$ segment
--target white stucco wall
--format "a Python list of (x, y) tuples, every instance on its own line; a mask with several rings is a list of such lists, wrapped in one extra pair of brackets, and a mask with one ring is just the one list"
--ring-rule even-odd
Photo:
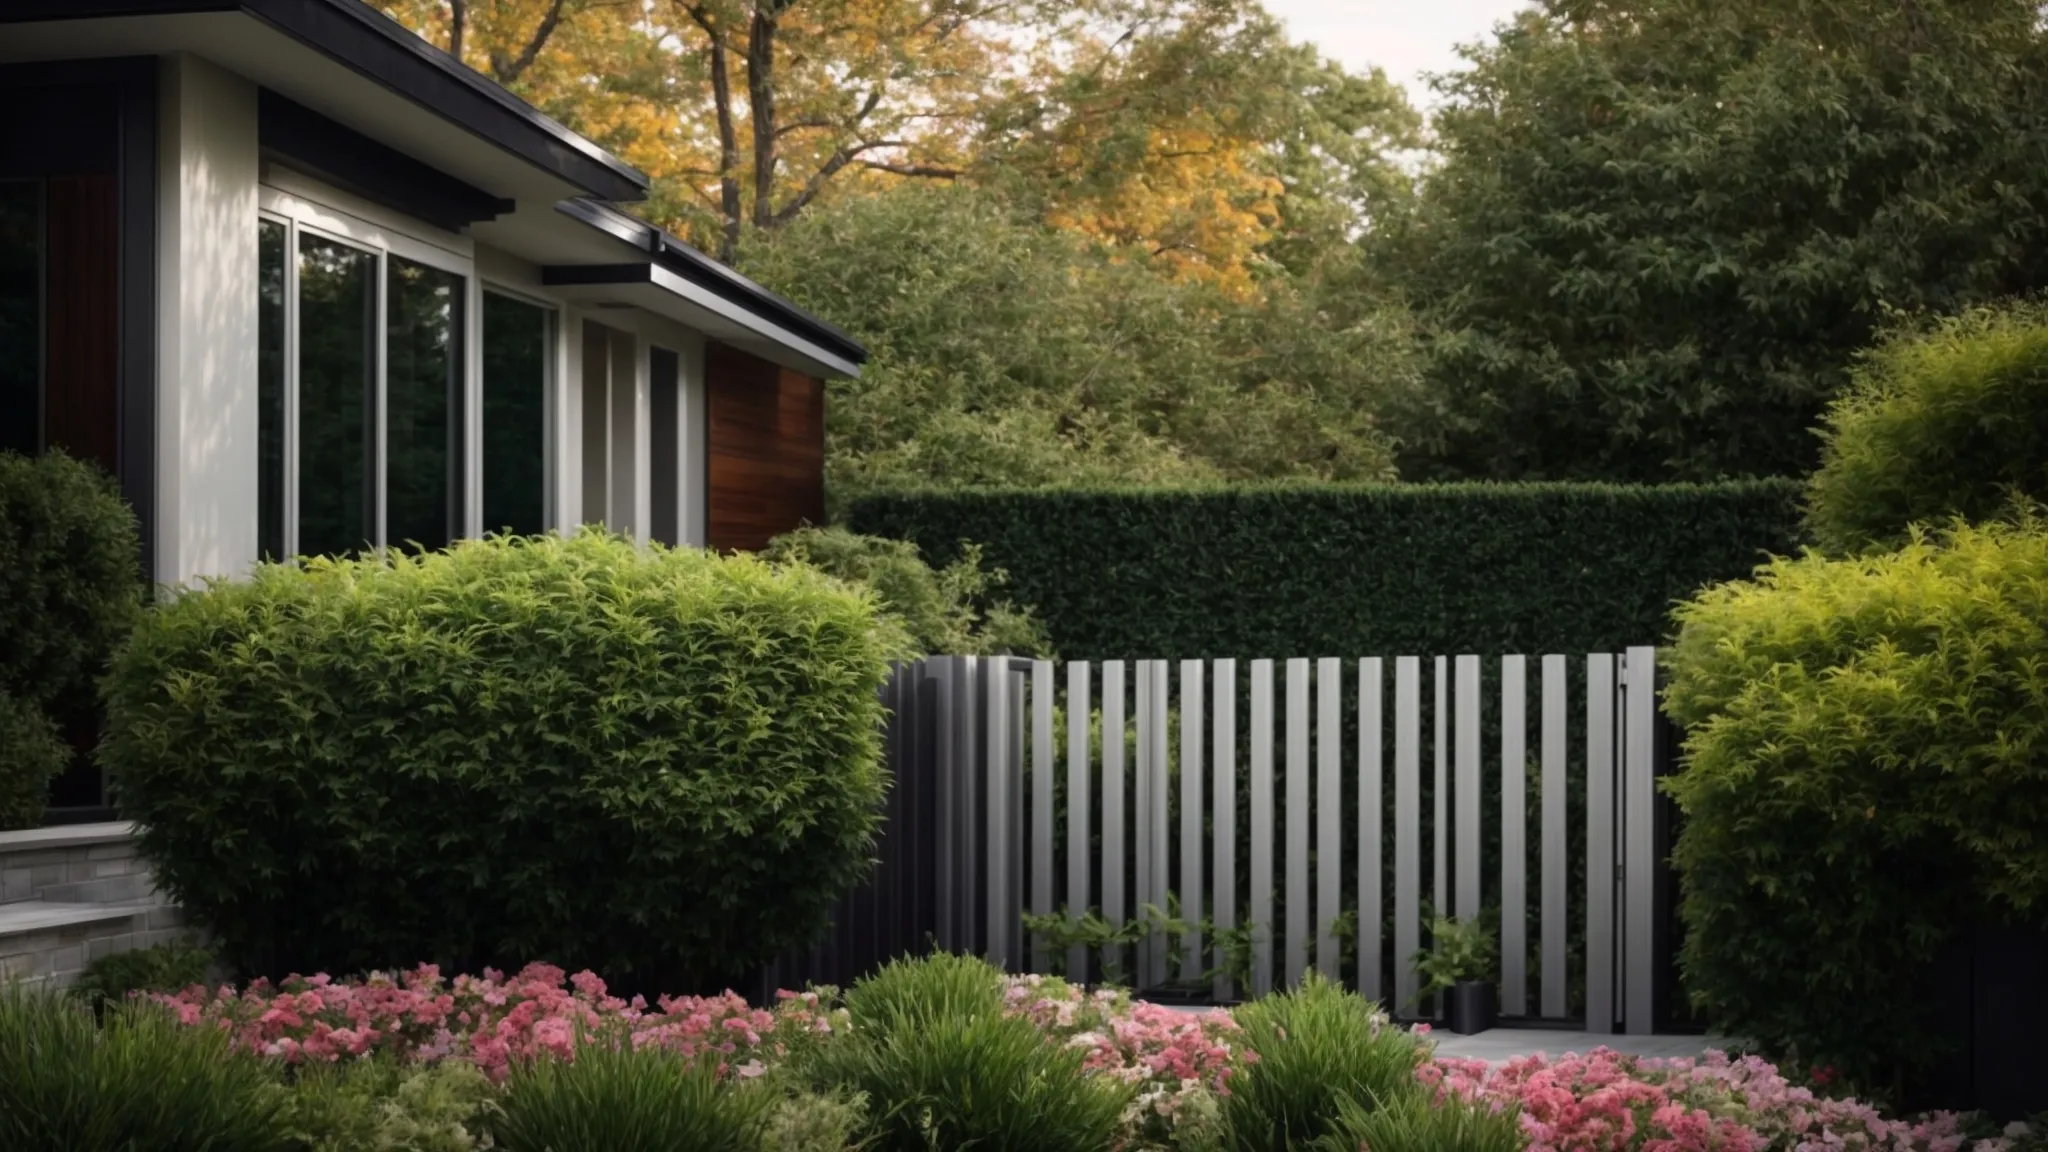
[(158, 464), (156, 579), (181, 584), (205, 576), (241, 576), (254, 563), (258, 550), (258, 184), (257, 91), (254, 85), (199, 58), (181, 55), (163, 58), (160, 84)]

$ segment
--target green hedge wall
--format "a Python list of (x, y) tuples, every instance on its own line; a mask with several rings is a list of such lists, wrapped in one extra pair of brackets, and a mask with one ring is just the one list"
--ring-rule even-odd
[(1695, 485), (1629, 486), (1592, 484), (1281, 486), (1171, 491), (983, 490), (873, 493), (851, 500), (845, 522), (854, 531), (915, 541), (935, 564), (953, 560), (963, 540), (981, 543), (985, 562), (1010, 573), (1005, 596), (1040, 613), (1063, 659), (1097, 659), (1607, 651), (1666, 640), (1671, 607), (1707, 584), (1745, 576), (1770, 553), (1790, 554), (1799, 547), (1802, 487), (1789, 479)]

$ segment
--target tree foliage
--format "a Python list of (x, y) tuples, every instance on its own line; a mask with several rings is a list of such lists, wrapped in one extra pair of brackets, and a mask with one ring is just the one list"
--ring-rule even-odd
[(1348, 287), (1343, 272), (1270, 281), (1260, 296), (1246, 300), (1211, 284), (1176, 278), (1033, 220), (983, 190), (915, 185), (819, 209), (750, 254), (742, 269), (867, 340), (874, 357), (859, 380), (836, 383), (828, 403), (828, 474), (837, 494), (882, 482), (1048, 486), (1114, 482), (1183, 483), (1255, 478), (1384, 478), (1390, 475), (1390, 449), (1371, 421), (1376, 393), (1410, 371), (1403, 315)]
[(1428, 387), (1403, 403), (1404, 469), (1422, 475), (1654, 479), (1800, 473), (1815, 461), (1811, 426), (1888, 308), (1946, 311), (2034, 286), (2048, 237), (2038, 205), (2048, 190), (2048, 106), (2037, 5), (2028, 0), (1549, 0), (1468, 53), (1471, 68), (1440, 82), (1448, 103), (1434, 123), (1439, 158), (1410, 213), (1374, 248), (1427, 316)]

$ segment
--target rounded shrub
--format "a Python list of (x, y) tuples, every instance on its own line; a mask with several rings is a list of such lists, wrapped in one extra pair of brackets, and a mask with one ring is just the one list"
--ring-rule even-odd
[(1829, 554), (1846, 555), (1904, 544), (1911, 524), (1937, 525), (1957, 514), (1974, 522), (2000, 514), (2013, 496), (2048, 498), (2048, 302), (2027, 302), (1975, 310), (1925, 326), (1901, 330), (1869, 352), (1852, 373), (1852, 383), (1825, 416), (1823, 463), (1808, 485), (1807, 524), (1816, 544)]
[(776, 1098), (763, 1087), (722, 1079), (714, 1058), (686, 1059), (656, 1046), (636, 1048), (630, 1044), (584, 1041), (572, 1061), (549, 1056), (513, 1064), (498, 1114), (489, 1123), (495, 1146), (508, 1152), (564, 1152), (583, 1149), (625, 1152), (764, 1152), (767, 1127)]
[(870, 598), (803, 567), (654, 547), (588, 531), (574, 536), (468, 541), (436, 554), (260, 567), (249, 580), (190, 590), (149, 615), (108, 676), (109, 733), (101, 749), (161, 884), (212, 931), (221, 958), (245, 971), (351, 971), (436, 961), (458, 971), (539, 961), (596, 969), (632, 988), (680, 992), (734, 978), (786, 948), (808, 944), (824, 926), (830, 905), (866, 873), (884, 791), (879, 690), (892, 655)]
[(134, 516), (112, 480), (92, 465), (53, 451), (33, 458), (0, 451), (0, 829), (32, 826), (40, 821), (51, 776), (68, 764), (74, 753), (59, 734), (90, 723), (95, 713), (95, 681), (138, 619), (144, 588)]
[(1909, 1087), (1914, 1073), (1947, 1056), (1934, 1037), (1931, 966), (1941, 948), (1975, 922), (2048, 920), (2048, 618), (2048, 525), (2025, 513), (2016, 524), (1954, 525), (1938, 537), (1917, 536), (1898, 552), (1851, 559), (1779, 559), (1759, 570), (1758, 579), (1714, 587), (1678, 610), (1679, 636), (1669, 655), (1665, 710), (1687, 730), (1684, 769), (1668, 785), (1687, 817), (1673, 855), (1683, 880), (1683, 981), (1711, 1026), (1812, 1064), (1831, 1063), (1856, 1080)]

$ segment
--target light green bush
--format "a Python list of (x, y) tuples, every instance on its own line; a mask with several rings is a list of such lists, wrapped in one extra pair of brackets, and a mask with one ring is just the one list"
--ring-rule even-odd
[(313, 1062), (297, 1067), (282, 1119), (295, 1148), (310, 1152), (469, 1152), (490, 1146), (483, 1141), (500, 1092), (473, 1063), (455, 1060), (406, 1067), (388, 1059), (375, 1058), (336, 1064)]
[(1050, 655), (1050, 644), (1043, 625), (1028, 608), (1019, 608), (993, 594), (1008, 578), (1001, 570), (984, 571), (978, 546), (964, 545), (959, 557), (943, 568), (933, 569), (910, 542), (861, 535), (837, 527), (799, 529), (775, 538), (762, 555), (772, 561), (805, 563), (837, 578), (872, 589), (882, 610), (905, 629), (910, 646), (921, 655), (979, 655), (983, 654)]
[(1243, 1044), (1257, 1059), (1232, 1079), (1222, 1108), (1237, 1152), (1288, 1152), (1309, 1146), (1335, 1131), (1343, 1101), (1389, 1100), (1415, 1089), (1414, 1074), (1424, 1054), (1415, 1039), (1382, 1021), (1368, 1000), (1313, 973), (1298, 987), (1240, 1006), (1234, 1014), (1243, 1031)]
[(212, 933), (223, 958), (248, 972), (389, 970), (430, 960), (460, 972), (546, 960), (649, 992), (688, 990), (735, 979), (783, 949), (810, 943), (836, 900), (868, 870), (883, 790), (880, 689), (891, 656), (869, 597), (805, 568), (653, 547), (589, 531), (575, 536), (464, 541), (441, 554), (261, 567), (251, 579), (190, 591), (150, 614), (108, 678), (109, 736), (101, 748), (161, 884)]
[(635, 1050), (632, 1045), (585, 1041), (572, 1061), (549, 1057), (513, 1064), (500, 1111), (490, 1125), (498, 1146), (508, 1152), (596, 1152), (756, 1152), (763, 1147), (767, 1117), (776, 1097), (759, 1087), (719, 1080), (715, 1058), (689, 1059), (655, 1046)]
[(1939, 525), (1956, 515), (1975, 522), (2001, 513), (2012, 497), (2048, 498), (2048, 303), (2036, 301), (1974, 310), (1936, 323), (1902, 329), (1867, 353), (1853, 373), (1851, 386), (1827, 412), (1823, 464), (1810, 481), (1806, 520), (1817, 545), (1831, 554), (1845, 555), (1904, 544), (1910, 524)]
[(1679, 639), (1669, 653), (1665, 710), (1687, 730), (1684, 769), (1669, 784), (1686, 817), (1673, 857), (1683, 877), (1684, 983), (1713, 1028), (1816, 1063), (1831, 1063), (1856, 1081), (1892, 1083), (1945, 1055), (1930, 1041), (1930, 964), (1943, 944), (1979, 918), (2048, 919), (2048, 558), (2048, 525), (2029, 513), (2015, 525), (1956, 526), (1940, 537), (1915, 539), (1898, 552), (1839, 561), (1807, 556), (1773, 562), (1753, 581), (1721, 585), (1678, 609)]
[(110, 1009), (101, 1027), (87, 1008), (67, 998), (15, 984), (0, 984), (0, 1149), (87, 1152), (281, 1152), (288, 1147), (280, 1118), (283, 1090), (256, 1057), (229, 1049), (229, 1037), (218, 1029), (185, 1027), (156, 1004), (129, 1004)]
[(973, 956), (938, 953), (925, 957), (890, 961), (854, 985), (845, 996), (847, 1010), (857, 1027), (888, 1027), (897, 1021), (933, 1015), (960, 1016), (988, 1014), (1000, 1011), (1003, 1005), (1002, 974), (986, 962)]

